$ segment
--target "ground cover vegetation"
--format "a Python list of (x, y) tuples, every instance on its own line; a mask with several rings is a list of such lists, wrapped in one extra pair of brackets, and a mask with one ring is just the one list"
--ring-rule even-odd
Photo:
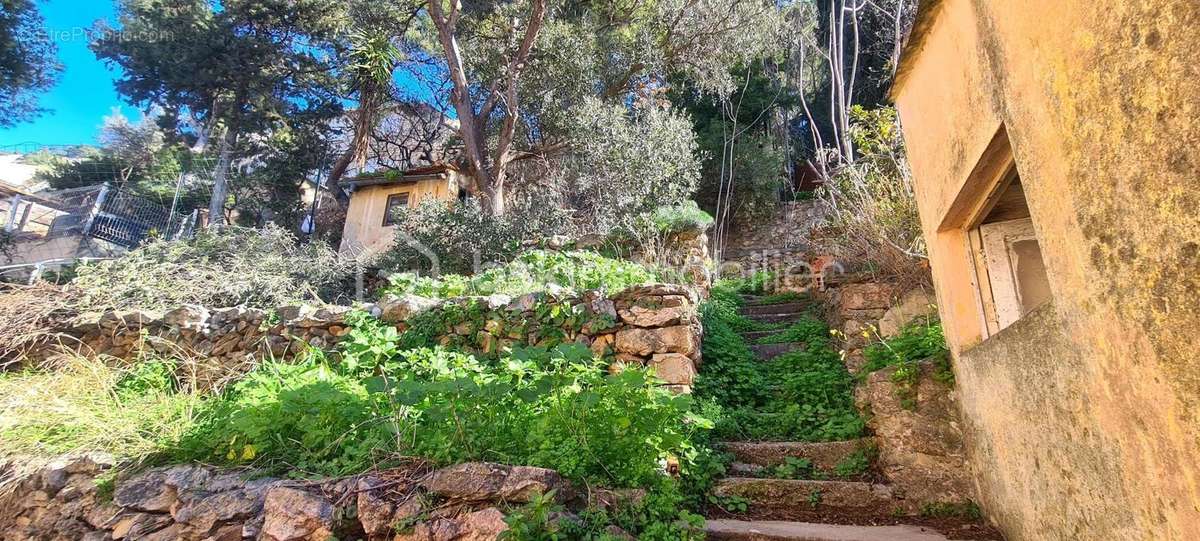
[[(294, 361), (262, 359), (249, 366), (228, 366), (231, 373), (219, 386), (199, 384), (194, 372), (201, 359), (151, 355), (130, 361), (65, 356), (48, 363), (0, 373), (0, 457), (50, 457), (64, 453), (99, 451), (113, 454), (129, 468), (158, 464), (195, 461), (248, 468), (256, 474), (305, 478), (349, 475), (400, 464), (417, 456), (435, 466), (478, 460), (553, 468), (581, 486), (649, 489), (650, 495), (636, 504), (608, 511), (588, 510), (579, 522), (538, 524), (536, 504), (513, 515), (515, 535), (564, 535), (571, 539), (606, 539), (604, 529), (613, 523), (647, 539), (691, 539), (705, 490), (721, 468), (720, 459), (708, 444), (714, 410), (689, 396), (672, 393), (643, 368), (609, 374), (610, 359), (597, 358), (588, 348), (547, 337), (538, 348), (516, 345), (509, 350), (474, 353), (464, 343), (435, 346), (433, 337), (467, 321), (483, 328), (478, 301), (466, 301), (423, 313), (402, 332), (360, 311), (348, 317), (349, 332), (333, 353), (312, 350)], [(436, 296), (456, 296), (464, 292), (522, 292), (560, 282), (613, 291), (653, 278), (644, 268), (585, 252), (533, 251), (488, 274), (437, 281), (421, 278), (406, 289)], [(192, 266), (229, 265), (233, 245), (257, 253), (244, 231), (227, 230), (213, 238), (144, 248), (119, 265), (123, 269), (173, 265), (193, 257)], [(589, 320), (568, 304), (538, 296), (537, 321), (510, 322), (550, 328), (582, 328)], [(159, 306), (182, 300), (157, 290), (178, 287), (175, 282), (150, 282), (129, 300)], [(85, 268), (73, 286), (92, 291), (105, 281)], [(239, 300), (267, 304), (286, 285), (258, 291)], [(679, 477), (668, 476), (667, 463), (677, 465)], [(240, 290), (223, 290), (232, 301)]]
[(566, 251), (530, 250), (508, 263), (490, 268), (474, 275), (443, 275), (436, 278), (409, 273), (396, 274), (389, 277), (389, 285), (384, 290), (385, 294), (414, 294), (431, 298), (443, 299), (456, 297), (500, 294), (515, 296), (544, 290), (551, 285), (576, 291), (597, 290), (615, 293), (631, 286), (645, 284), (654, 280), (654, 274), (642, 266), (631, 262), (605, 257), (594, 252), (582, 251)]
[(702, 309), (706, 335), (703, 345), (704, 369), (698, 376), (694, 393), (698, 398), (712, 401), (722, 409), (713, 435), (724, 440), (755, 441), (831, 441), (855, 438), (863, 434), (864, 422), (855, 408), (852, 396), (854, 382), (833, 346), (828, 327), (815, 318), (806, 318), (792, 325), (766, 327), (780, 332), (775, 339), (805, 343), (804, 348), (784, 354), (768, 363), (757, 360), (740, 332), (764, 329), (763, 325), (752, 321), (738, 314), (744, 292), (760, 291), (761, 277), (737, 282), (719, 282), (714, 286), (711, 299)]
[[(921, 376), (920, 362), (929, 361), (933, 363), (932, 377), (943, 384), (953, 385), (954, 377), (950, 356), (940, 322), (934, 317), (922, 317), (911, 322), (895, 336), (885, 339), (875, 334), (875, 341), (863, 351), (867, 362), (859, 373), (860, 379), (866, 378), (870, 373), (887, 368), (895, 367), (890, 378), (895, 387), (895, 395), (901, 399), (902, 408), (916, 409), (916, 394)], [(874, 329), (866, 331), (869, 338)]]

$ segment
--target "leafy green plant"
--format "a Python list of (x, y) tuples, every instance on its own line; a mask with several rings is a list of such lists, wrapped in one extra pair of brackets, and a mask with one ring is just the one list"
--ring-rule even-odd
[(117, 381), (114, 387), (115, 393), (120, 397), (127, 397), (134, 398), (152, 393), (170, 393), (176, 389), (177, 382), (174, 374), (177, 364), (174, 360), (152, 359), (133, 364)]
[(714, 285), (714, 289), (719, 289), (736, 294), (756, 295), (761, 294), (769, 290), (772, 285), (776, 282), (774, 273), (766, 271), (757, 271), (749, 276), (734, 278), (723, 278), (717, 281)]
[(426, 200), (414, 207), (403, 209), (394, 217), (398, 234), (394, 244), (374, 262), (385, 271), (400, 272), (408, 271), (426, 273), (432, 270), (435, 258), (440, 272), (464, 275), (477, 271), (480, 264), (494, 264), (508, 261), (518, 254), (524, 242), (561, 233), (570, 222), (558, 206), (541, 204), (517, 205), (504, 216), (496, 216), (482, 208), (475, 198), (460, 202)]
[(510, 512), (504, 520), (510, 528), (503, 533), (499, 539), (509, 541), (566, 541), (570, 539), (562, 530), (558, 520), (554, 520), (553, 515), (562, 511), (563, 507), (556, 504), (554, 498), (555, 492), (551, 491), (545, 494), (535, 494), (528, 503)]
[(769, 477), (780, 479), (810, 479), (819, 477), (819, 473), (815, 470), (814, 465), (811, 460), (793, 457), (786, 457), (784, 462), (768, 468), (766, 472)]
[(376, 450), (393, 448), (391, 431), (378, 414), (380, 403), (357, 378), (340, 374), (319, 359), (297, 364), (267, 362), (232, 387), (222, 399), (212, 403), (199, 424), (183, 439), (177, 459), (237, 464), (251, 463), (269, 473), (291, 472), (301, 475), (344, 475), (361, 471), (372, 463)]
[(890, 377), (895, 387), (895, 394), (901, 401), (901, 406), (906, 409), (915, 409), (917, 405), (916, 397), (921, 371), (918, 361), (929, 359), (935, 360), (935, 379), (947, 384), (953, 384), (953, 373), (950, 368), (948, 351), (940, 322), (931, 318), (922, 318), (904, 327), (897, 336), (884, 340), (880, 340), (865, 349), (864, 354), (867, 361), (859, 377), (864, 377), (871, 372), (890, 367), (896, 367)]
[(799, 321), (795, 322), (773, 334), (759, 338), (755, 343), (764, 344), (807, 343), (817, 338), (824, 340), (828, 334), (828, 328), (825, 323), (811, 316), (804, 316)]
[(807, 501), (811, 508), (816, 509), (822, 503), (823, 499), (823, 493), (819, 490), (812, 490), (808, 496)]
[(727, 512), (734, 513), (745, 513), (749, 508), (749, 500), (743, 497), (735, 495), (711, 495), (709, 502)]
[(398, 295), (413, 294), (434, 298), (447, 298), (475, 295), (505, 294), (514, 296), (545, 290), (551, 284), (578, 290), (602, 289), (611, 292), (654, 281), (654, 276), (646, 268), (631, 262), (607, 258), (593, 252), (580, 251), (562, 252), (534, 250), (521, 255), (508, 264), (490, 269), (473, 276), (446, 275), (435, 279), (408, 273), (393, 275), (385, 292)]
[(873, 445), (868, 445), (859, 448), (849, 455), (845, 457), (836, 464), (833, 472), (835, 476), (842, 478), (852, 478), (861, 476), (867, 473), (870, 469), (871, 465), (878, 455), (878, 448)]
[(679, 205), (658, 207), (651, 213), (650, 219), (657, 231), (664, 234), (670, 234), (690, 229), (701, 230), (707, 230), (714, 222), (714, 218), (698, 206), (695, 201), (688, 200)]
[(864, 350), (867, 363), (862, 370), (864, 374), (890, 366), (932, 358), (948, 357), (949, 353), (940, 322), (932, 318), (922, 318), (904, 327), (896, 337), (878, 341)]
[(742, 337), (731, 324), (737, 322), (738, 297), (727, 288), (714, 286), (712, 300), (701, 308), (706, 334), (702, 347), (706, 367), (697, 377), (695, 391), (697, 397), (714, 401), (724, 409), (723, 417), (716, 422), (715, 436), (737, 440), (810, 441), (831, 441), (857, 437), (864, 429), (864, 423), (855, 408), (852, 395), (853, 381), (837, 353), (831, 346), (827, 327), (814, 319), (806, 320), (794, 326), (804, 332), (793, 337), (806, 343), (805, 349), (788, 353), (766, 363), (757, 360)]

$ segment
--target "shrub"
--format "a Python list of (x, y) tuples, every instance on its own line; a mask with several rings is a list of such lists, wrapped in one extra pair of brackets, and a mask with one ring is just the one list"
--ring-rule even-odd
[(397, 236), (392, 246), (377, 259), (376, 264), (387, 272), (410, 271), (427, 274), (435, 273), (473, 274), (484, 265), (510, 261), (524, 244), (565, 231), (568, 221), (556, 208), (549, 206), (516, 206), (503, 216), (494, 216), (483, 209), (475, 199), (451, 203), (443, 201), (427, 200), (412, 208), (402, 209), (397, 215)]
[(699, 541), (703, 539), (703, 518), (686, 510), (686, 498), (673, 481), (663, 480), (654, 484), (640, 501), (619, 506), (613, 511), (590, 507), (575, 517), (566, 514), (563, 506), (554, 504), (550, 498), (540, 497), (514, 510), (506, 520), (510, 527), (500, 539), (511, 541), (618, 541), (625, 538), (612, 533), (612, 526), (616, 526), (639, 539), (649, 541)]
[(170, 309), (183, 304), (197, 304), (209, 307), (244, 305), (266, 309), (307, 300), (342, 301), (350, 298), (354, 264), (320, 242), (300, 245), (291, 234), (275, 225), (261, 229), (227, 228), (220, 231), (201, 231), (191, 240), (154, 240), (116, 260), (78, 265), (76, 277), (70, 287), (80, 292), (80, 310), (114, 308)]
[(950, 362), (950, 357), (940, 323), (935, 318), (921, 318), (909, 324), (896, 336), (885, 340), (881, 340), (865, 349), (864, 354), (867, 362), (859, 374), (860, 379), (873, 372), (888, 367), (896, 367), (890, 378), (895, 387), (895, 395), (901, 400), (901, 406), (907, 409), (917, 409), (916, 397), (921, 373), (918, 361), (932, 359), (935, 364), (934, 379), (949, 385), (953, 384), (954, 377)]
[(949, 353), (941, 324), (936, 318), (921, 318), (904, 327), (897, 336), (884, 340), (880, 340), (864, 349), (864, 355), (867, 361), (862, 371), (862, 375), (891, 366), (897, 366), (928, 359), (943, 360), (948, 359)]
[(371, 464), (374, 449), (390, 447), (390, 435), (378, 421), (374, 399), (358, 379), (339, 374), (323, 363), (311, 361), (299, 364), (265, 363), (240, 382), (203, 414), (203, 420), (182, 441), (179, 458), (183, 459), (232, 463), (254, 462), (267, 473), (279, 473), (294, 469), (298, 475), (343, 475), (361, 472)]
[(422, 277), (408, 273), (390, 276), (391, 285), (384, 291), (394, 294), (413, 294), (435, 298), (448, 298), (470, 295), (508, 294), (513, 296), (544, 290), (550, 284), (581, 290), (600, 289), (612, 292), (653, 281), (655, 277), (642, 266), (630, 262), (607, 258), (594, 253), (581, 251), (561, 252), (535, 250), (523, 254), (511, 263), (491, 269), (471, 277), (449, 275), (436, 278)]
[(652, 214), (656, 208), (683, 204), (695, 189), (699, 180), (700, 161), (691, 121), (684, 115), (674, 110), (655, 107), (629, 107), (624, 104), (610, 104), (588, 97), (573, 108), (567, 126), (573, 141), (572, 150), (564, 160), (564, 178), (556, 179), (560, 189), (568, 193), (571, 205), (588, 223), (584, 225), (592, 232), (609, 232), (619, 229), (629, 229)]
[(650, 220), (657, 232), (664, 234), (669, 234), (687, 230), (706, 230), (714, 224), (714, 218), (699, 207), (695, 201), (689, 200), (678, 205), (657, 207), (650, 215)]
[(906, 160), (903, 140), (895, 110), (890, 107), (868, 110), (856, 105), (851, 110), (851, 136), (860, 155), (854, 162), (839, 167), (825, 184), (820, 195), (829, 208), (832, 225), (826, 248), (845, 261), (868, 260), (886, 273), (906, 276), (918, 271), (917, 261), (927, 257), (911, 176)]

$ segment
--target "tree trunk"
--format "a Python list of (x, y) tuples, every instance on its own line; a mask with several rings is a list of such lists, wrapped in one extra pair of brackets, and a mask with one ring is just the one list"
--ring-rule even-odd
[(356, 149), (353, 143), (334, 165), (326, 181), (326, 189), (333, 194), (340, 206), (344, 207), (348, 204), (349, 199), (340, 188), (340, 180), (344, 175), (356, 154)]
[(485, 190), (486, 199), (485, 204), (485, 209), (490, 212), (492, 216), (499, 217), (503, 216), (506, 212), (505, 191), (505, 186), (502, 179), (495, 179), (491, 185)]
[(232, 160), (232, 152), (237, 139), (237, 135), (233, 128), (228, 128), (222, 138), (219, 159), (213, 174), (214, 182), (212, 196), (210, 202), (208, 228), (219, 228), (225, 224), (224, 210), (228, 192), (227, 185), (228, 174)]

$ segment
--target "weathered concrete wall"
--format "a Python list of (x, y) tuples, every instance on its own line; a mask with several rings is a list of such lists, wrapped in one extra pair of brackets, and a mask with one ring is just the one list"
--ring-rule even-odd
[[(1200, 539), (1200, 532), (1200, 398), (1200, 208), (1196, 149), (1200, 144), (1200, 34), (1200, 4), (1186, 0), (1132, 0), (1121, 2), (1011, 0), (1003, 2), (945, 0), (926, 3), (894, 94), (902, 118), (943, 319), (954, 354), (978, 484), (988, 510), (1012, 539)], [(946, 225), (956, 197), (971, 188), (972, 174), (1002, 126), (1007, 133), (1041, 246), (1058, 318), (1053, 324), (1043, 309), (983, 343), (963, 231)]]
[(1045, 305), (959, 358), (958, 371), (959, 396), (969, 433), (973, 435), (970, 460), (975, 466), (982, 502), (1012, 539), (1167, 539), (1147, 533), (1130, 504), (1130, 489), (1123, 481), (1119, 436), (1107, 430), (1090, 406), (1087, 359), (1066, 336), (1053, 304)]

